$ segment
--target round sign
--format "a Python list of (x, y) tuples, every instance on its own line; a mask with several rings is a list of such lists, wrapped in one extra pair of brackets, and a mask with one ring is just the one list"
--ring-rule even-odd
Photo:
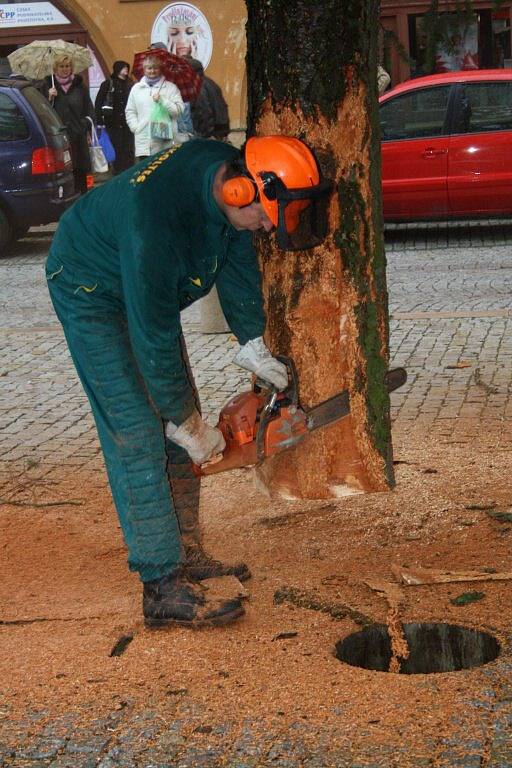
[(195, 6), (188, 3), (173, 3), (164, 7), (155, 19), (151, 33), (151, 43), (164, 43), (168, 51), (179, 56), (189, 55), (201, 61), (205, 70), (211, 59), (213, 44), (211, 28), (204, 14)]

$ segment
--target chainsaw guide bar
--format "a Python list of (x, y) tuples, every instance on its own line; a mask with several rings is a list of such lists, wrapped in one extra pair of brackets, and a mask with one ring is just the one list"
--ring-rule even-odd
[[(349, 392), (345, 390), (311, 409), (306, 411), (307, 420), (307, 424), (309, 431), (313, 431), (336, 421), (350, 414), (350, 401)], [(405, 369), (401, 368), (389, 370), (386, 375), (388, 392), (391, 392), (402, 386), (406, 381), (407, 377)]]

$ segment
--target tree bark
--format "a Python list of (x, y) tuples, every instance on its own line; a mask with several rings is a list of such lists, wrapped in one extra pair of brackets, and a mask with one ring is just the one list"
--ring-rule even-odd
[(380, 177), (380, 153), (376, 75), (379, 4), (376, 0), (248, 0), (248, 135), (284, 134), (301, 138), (313, 149), (325, 176), (335, 182), (330, 204), (328, 237), (320, 247), (304, 252), (281, 252), (270, 238), (258, 242), (268, 320), (265, 339), (273, 352), (292, 356), (299, 372), (300, 402), (310, 408), (346, 388), (350, 391), (351, 416), (309, 435), (297, 448), (265, 461), (258, 471), (259, 479), (271, 494), (295, 498), (334, 498), (362, 491), (384, 490), (394, 485), (388, 395), (385, 380), (388, 363), (388, 316), (382, 224)]

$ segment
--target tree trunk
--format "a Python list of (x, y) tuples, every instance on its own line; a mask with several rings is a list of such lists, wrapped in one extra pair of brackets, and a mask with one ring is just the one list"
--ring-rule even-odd
[(380, 187), (380, 154), (376, 74), (376, 57), (379, 8), (378, 0), (247, 0), (249, 135), (283, 134), (302, 138), (314, 151), (324, 174), (336, 184), (329, 208), (329, 236), (319, 248), (302, 252), (282, 252), (267, 238), (258, 244), (268, 319), (265, 339), (273, 352), (292, 356), (299, 372), (301, 404), (311, 407), (347, 388), (350, 392), (351, 416), (310, 435), (297, 448), (266, 461), (258, 471), (259, 479), (271, 494), (297, 498), (339, 497), (360, 491), (384, 490), (394, 484), (390, 433), (389, 398), (384, 380), (388, 366), (388, 319)]

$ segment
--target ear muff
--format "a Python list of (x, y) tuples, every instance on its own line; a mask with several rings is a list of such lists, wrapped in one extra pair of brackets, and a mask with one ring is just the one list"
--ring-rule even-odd
[(224, 203), (228, 205), (240, 208), (249, 205), (254, 202), (257, 196), (257, 188), (253, 181), (244, 176), (238, 176), (224, 181), (222, 188), (222, 198)]

